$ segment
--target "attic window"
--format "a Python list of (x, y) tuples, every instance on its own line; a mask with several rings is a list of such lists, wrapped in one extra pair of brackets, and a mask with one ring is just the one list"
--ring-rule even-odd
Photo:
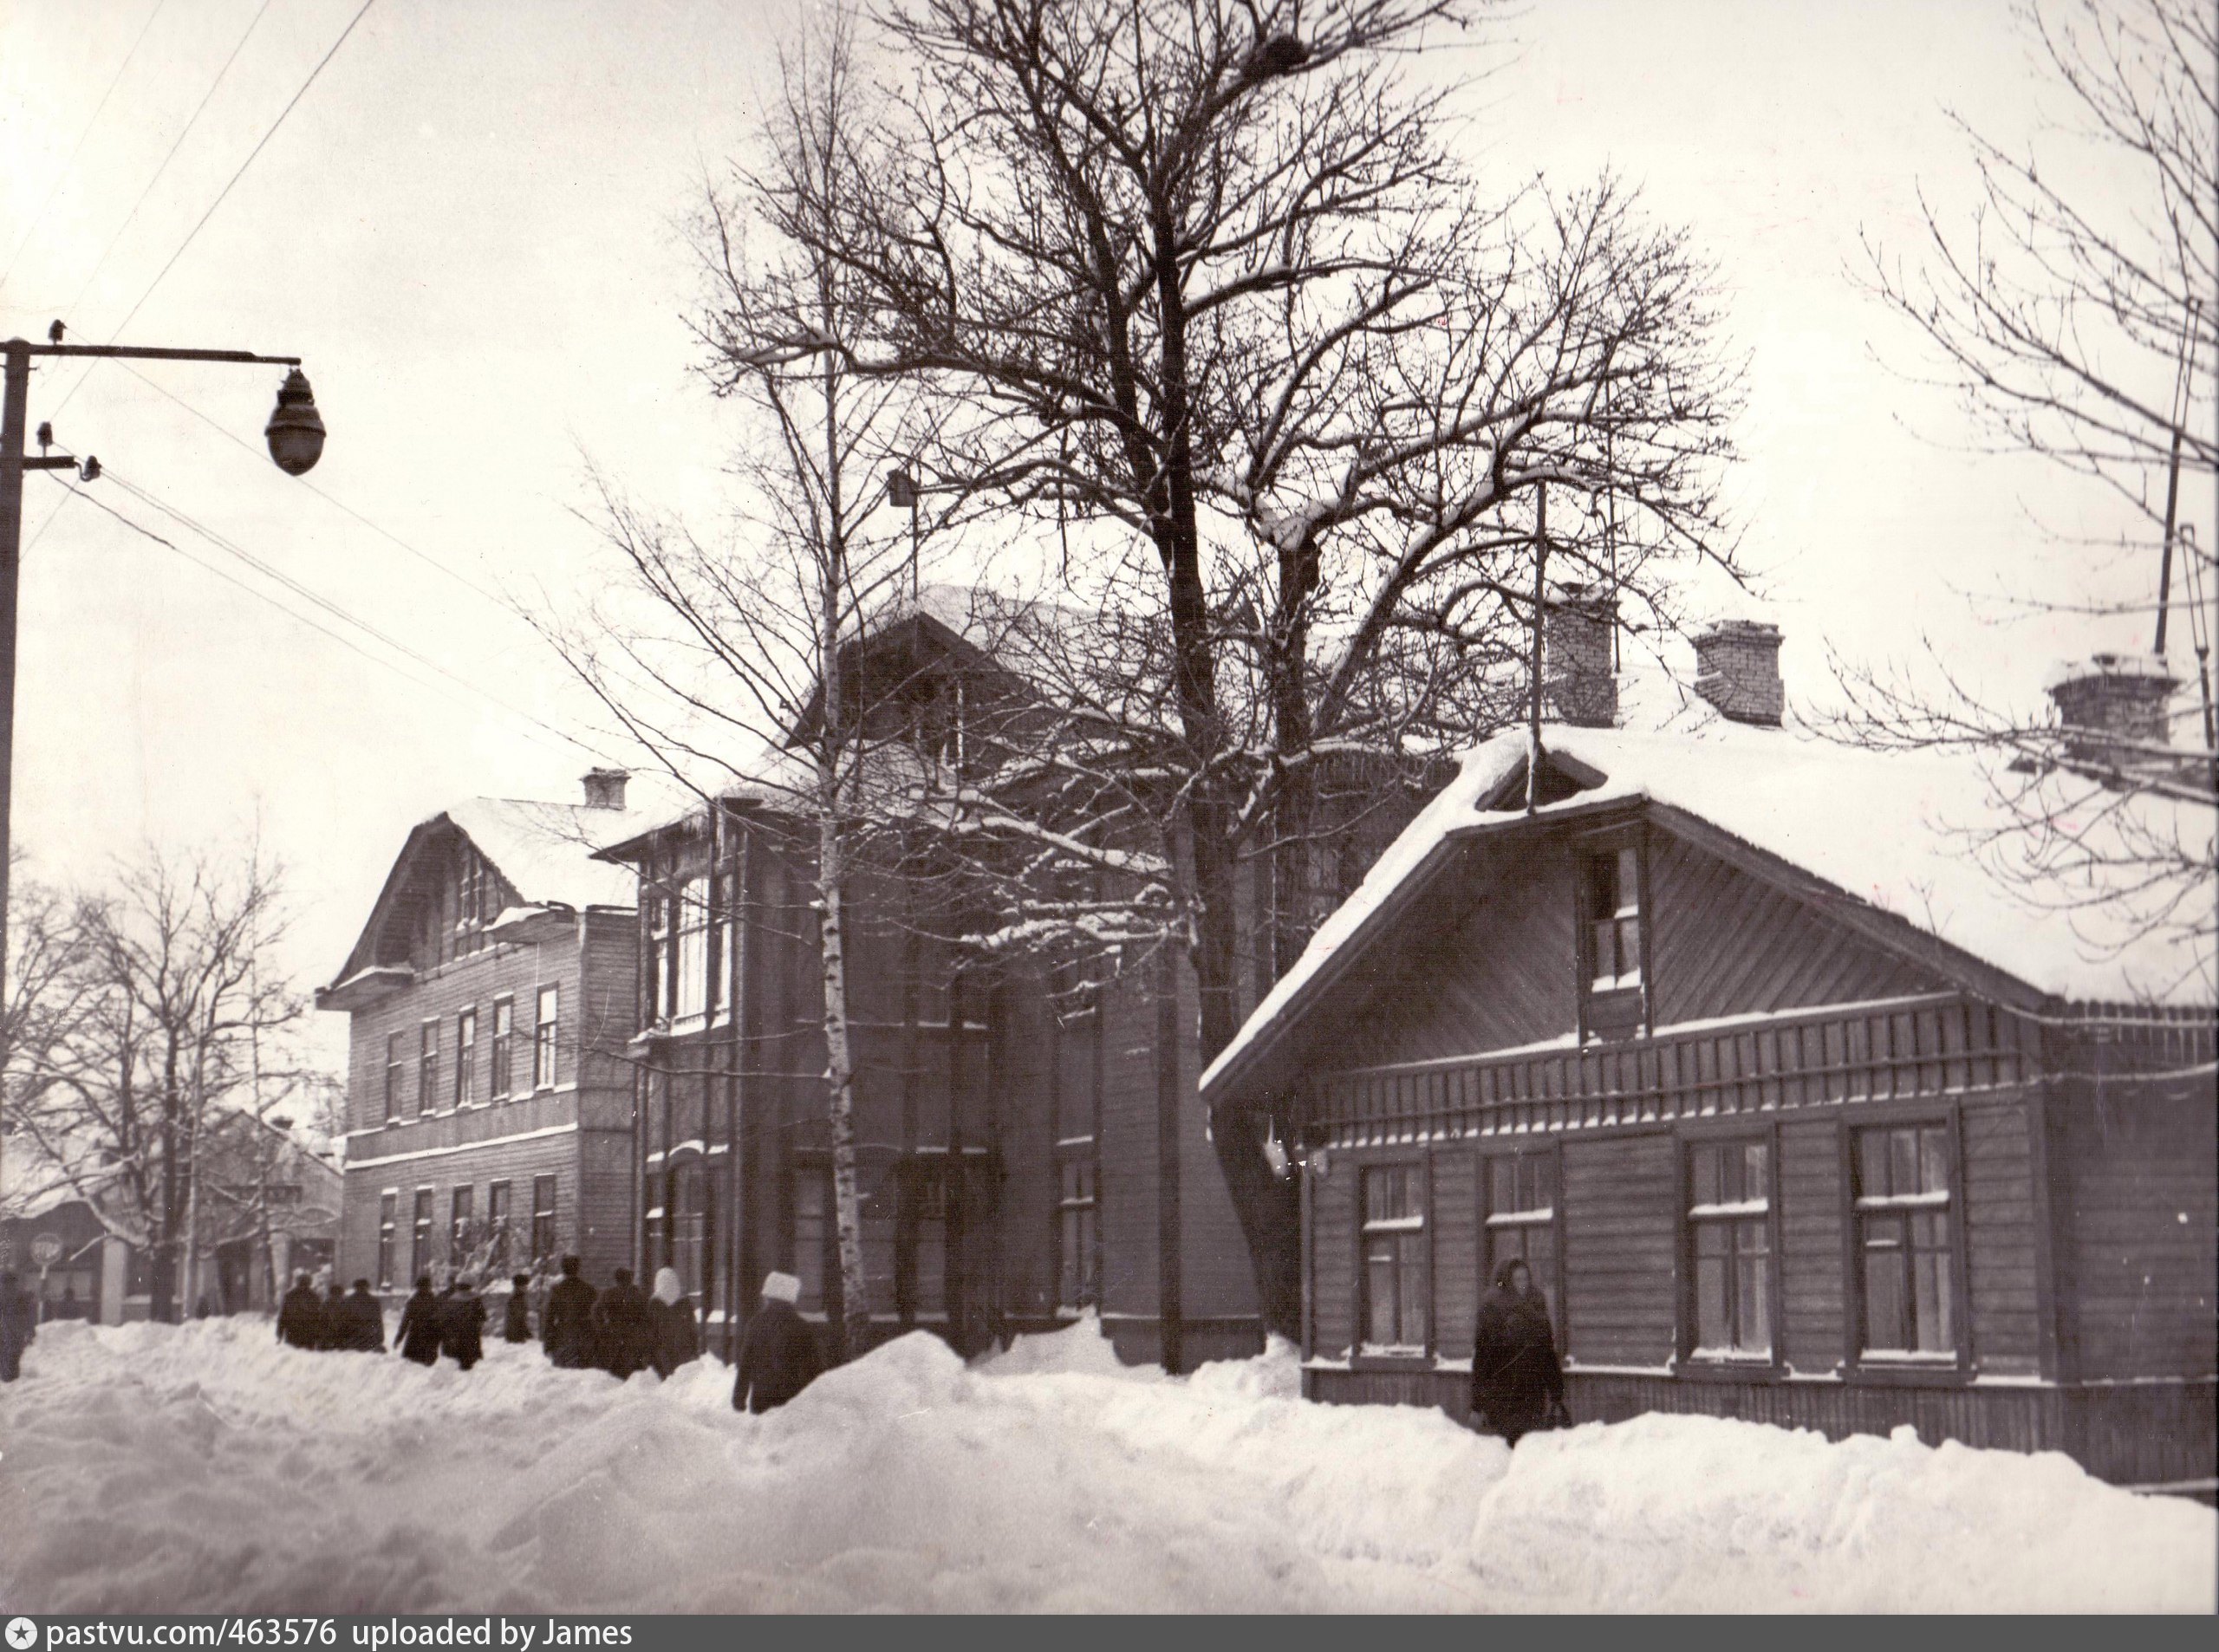
[(1587, 1039), (1608, 1039), (1637, 1036), (1648, 1022), (1648, 1005), (1645, 987), (1644, 870), (1639, 839), (1615, 833), (1609, 839), (1585, 847), (1578, 863), (1578, 972), (1581, 992), (1581, 1033)]

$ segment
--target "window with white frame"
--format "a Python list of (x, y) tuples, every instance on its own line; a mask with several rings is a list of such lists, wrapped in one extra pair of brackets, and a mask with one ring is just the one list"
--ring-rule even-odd
[(1949, 1133), (1943, 1122), (1918, 1123), (1856, 1130), (1853, 1192), (1860, 1269), (1862, 1321), (1861, 1350), (1867, 1354), (1953, 1356), (1956, 1350)]
[(383, 1191), (380, 1196), (376, 1269), (376, 1285), (381, 1291), (389, 1290), (393, 1285), (396, 1244), (398, 1190)]
[(457, 1016), (454, 1101), (457, 1106), (466, 1106), (474, 1101), (477, 1037), (477, 1011), (474, 1006), (461, 1010)]
[(1090, 1139), (1081, 1150), (1077, 1145), (1060, 1148), (1058, 1219), (1059, 1309), (1075, 1311), (1094, 1305), (1099, 1301), (1098, 1166)]
[(677, 899), (676, 938), (676, 973), (673, 1014), (679, 1018), (702, 1015), (706, 1010), (709, 946), (707, 880), (696, 875), (682, 881)]
[(716, 879), (710, 936), (710, 951), (715, 979), (713, 994), (713, 1010), (719, 1015), (729, 1014), (733, 1004), (737, 962), (737, 875), (729, 870), (720, 873)]
[(434, 1189), (428, 1186), (415, 1189), (413, 1212), (409, 1277), (412, 1281), (426, 1274), (432, 1260)]
[(646, 900), (647, 951), (645, 973), (647, 1019), (650, 1025), (666, 1023), (674, 1015), (674, 920), (675, 897), (660, 888), (650, 888)]
[(386, 1044), (386, 1061), (384, 1072), (383, 1115), (385, 1122), (391, 1122), (400, 1118), (401, 1114), (406, 1062), (403, 1033), (395, 1031), (388, 1034)]
[(1492, 1284), (1504, 1265), (1514, 1259), (1526, 1262), (1532, 1283), (1547, 1302), (1552, 1324), (1561, 1329), (1557, 1298), (1556, 1161), (1552, 1152), (1542, 1150), (1527, 1153), (1491, 1154), (1484, 1160), (1486, 1208), (1486, 1284)]
[(532, 1053), (532, 1083), (535, 1089), (553, 1087), (556, 1082), (556, 1058), (559, 1022), (559, 987), (547, 985), (537, 989)]
[(554, 1261), (558, 1238), (556, 1230), (558, 1178), (551, 1174), (534, 1177), (530, 1234), (531, 1262), (543, 1268)]
[(420, 1114), (436, 1109), (439, 1095), (439, 1024), (436, 1019), (427, 1019), (420, 1025), (419, 1080), (417, 1104)]
[(514, 1006), (512, 999), (504, 997), (493, 1004), (490, 1075), (490, 1094), (497, 1101), (511, 1095), (514, 1083)]
[(1691, 1256), (1692, 1353), (1698, 1357), (1769, 1358), (1773, 1350), (1770, 1149), (1767, 1141), (1731, 1140), (1691, 1143), (1689, 1148), (1688, 1244)]
[(1364, 1166), (1360, 1183), (1364, 1345), (1372, 1350), (1420, 1351), (1426, 1346), (1428, 1290), (1424, 1272), (1423, 1167), (1415, 1163)]

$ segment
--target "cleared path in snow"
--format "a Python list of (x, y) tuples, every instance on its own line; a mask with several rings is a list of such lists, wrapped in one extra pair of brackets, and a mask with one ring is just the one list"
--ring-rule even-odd
[(156, 1326), (43, 1328), (20, 1382), (0, 1390), (0, 1598), (15, 1610), (397, 1611), (918, 1610), (2212, 1610), (2219, 1523), (2210, 1510), (2105, 1487), (2066, 1460), (1863, 1437), (1845, 1442), (1710, 1418), (1654, 1417), (1531, 1438), (1513, 1454), (1429, 1412), (1303, 1403), (1285, 1351), (1175, 1381), (1118, 1369), (1090, 1327), (1030, 1342), (975, 1369), (921, 1334), (823, 1378), (791, 1407), (760, 1420), (732, 1413), (726, 1369), (704, 1360), (668, 1383), (550, 1369), (533, 1346), (494, 1345), (477, 1371), (275, 1346), (266, 1320)]

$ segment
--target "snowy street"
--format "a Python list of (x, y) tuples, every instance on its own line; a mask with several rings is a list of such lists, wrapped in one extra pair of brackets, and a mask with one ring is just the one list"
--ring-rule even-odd
[(1089, 1324), (968, 1369), (935, 1338), (914, 1334), (822, 1379), (786, 1409), (754, 1419), (731, 1411), (726, 1369), (702, 1360), (667, 1383), (550, 1369), (536, 1345), (493, 1344), (477, 1371), (275, 1346), (267, 1321), (245, 1317), (179, 1327), (48, 1325), (0, 1405), (0, 1600), (16, 1611), (1362, 1610), (2150, 1609), (2211, 1611), (2217, 1525), (2210, 1509), (2105, 1487), (2067, 1460), (1864, 1437), (1843, 1443), (1734, 1421), (1661, 1416), (1530, 1438), (1515, 1454), (1429, 1412), (1304, 1403), (1288, 1351), (1175, 1380), (1119, 1369)]

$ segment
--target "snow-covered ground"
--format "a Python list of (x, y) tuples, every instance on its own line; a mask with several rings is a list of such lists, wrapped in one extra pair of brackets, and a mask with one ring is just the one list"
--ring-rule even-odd
[(1314, 1406), (1298, 1400), (1287, 1350), (1175, 1381), (1118, 1369), (1091, 1326), (1030, 1342), (969, 1369), (935, 1339), (913, 1335), (825, 1377), (786, 1409), (758, 1420), (731, 1412), (726, 1371), (705, 1360), (668, 1383), (550, 1369), (535, 1349), (497, 1345), (476, 1372), (274, 1346), (267, 1322), (239, 1318), (174, 1327), (45, 1327), (17, 1384), (0, 1389), (0, 1600), (10, 1610), (517, 1611), (838, 1610), (2213, 1610), (2216, 1527), (2211, 1510), (2105, 1487), (2067, 1460), (1864, 1437), (1841, 1443), (1741, 1422), (1662, 1416), (1531, 1438), (1514, 1453), (1425, 1410)]

